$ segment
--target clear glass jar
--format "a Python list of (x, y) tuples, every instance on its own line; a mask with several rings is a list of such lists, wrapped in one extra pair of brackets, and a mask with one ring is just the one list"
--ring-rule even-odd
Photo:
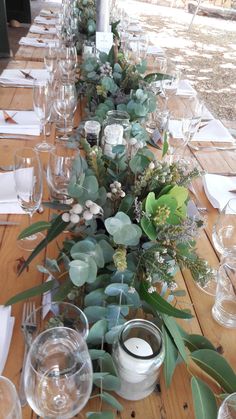
[(99, 144), (99, 135), (101, 127), (100, 123), (98, 121), (90, 120), (85, 122), (84, 127), (85, 135), (86, 139), (90, 145), (91, 146), (98, 146)]
[(121, 145), (122, 144), (126, 146), (128, 145), (128, 141), (130, 137), (131, 125), (129, 119), (131, 118), (127, 112), (115, 110), (107, 111), (107, 115), (103, 125), (102, 143), (101, 145), (105, 154), (109, 155), (110, 157), (114, 157), (114, 153), (112, 153), (112, 148), (117, 145)]
[(157, 380), (159, 376), (161, 366), (164, 360), (165, 354), (164, 344), (162, 334), (160, 330), (156, 325), (149, 321), (140, 319), (135, 319), (125, 323), (117, 339), (113, 345), (112, 356), (118, 372), (118, 375), (121, 381), (121, 386), (117, 394), (128, 400), (140, 400), (150, 395), (155, 388)]

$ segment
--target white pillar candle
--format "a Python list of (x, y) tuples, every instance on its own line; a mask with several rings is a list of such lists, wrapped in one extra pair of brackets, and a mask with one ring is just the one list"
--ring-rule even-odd
[(99, 32), (110, 32), (109, 23), (110, 13), (109, 0), (96, 0), (96, 31)]
[[(145, 377), (144, 376), (150, 369), (153, 364), (153, 359), (139, 359), (134, 356), (145, 357), (153, 355), (153, 351), (149, 343), (142, 339), (138, 338), (131, 338), (124, 342), (124, 345), (128, 350), (131, 354), (130, 354), (120, 347), (118, 356), (119, 360), (120, 370), (120, 375), (121, 379), (127, 382), (132, 383), (137, 383), (143, 381)], [(130, 355), (132, 354), (135, 356)]]
[(112, 151), (112, 148), (117, 145), (123, 144), (123, 133), (124, 129), (123, 129), (122, 125), (116, 124), (112, 124), (105, 127), (104, 132), (104, 140), (103, 138), (104, 146), (104, 154), (114, 159), (115, 155)]

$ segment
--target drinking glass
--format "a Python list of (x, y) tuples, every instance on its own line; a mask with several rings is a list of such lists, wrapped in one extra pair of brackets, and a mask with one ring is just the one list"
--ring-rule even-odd
[(85, 341), (79, 333), (72, 329), (64, 327), (57, 327), (46, 330), (36, 337), (31, 346), (27, 357), (25, 369), (24, 384), (27, 401), (36, 414), (44, 418), (67, 419), (71, 418), (81, 411), (87, 402), (90, 396), (92, 388), (92, 365), (87, 346)]
[(49, 160), (47, 168), (47, 180), (51, 195), (52, 198), (61, 202), (68, 203), (72, 202), (72, 199), (68, 195), (68, 187), (71, 180), (72, 175), (73, 171), (73, 166), (75, 159), (79, 152), (78, 149), (74, 149), (68, 148), (62, 145), (58, 144), (55, 149), (55, 150), (50, 153)]
[(236, 417), (236, 393), (232, 393), (225, 399), (219, 409), (217, 419), (235, 419)]
[(77, 51), (75, 46), (69, 46), (62, 44), (60, 45), (59, 58), (59, 63), (63, 77), (69, 79), (73, 77), (77, 66)]
[(188, 142), (190, 138), (190, 130), (191, 120), (183, 117), (184, 118), (176, 119), (170, 119), (169, 122), (168, 145), (168, 155), (170, 163), (181, 158), (183, 155), (183, 153)]
[(22, 416), (20, 402), (15, 387), (11, 381), (5, 377), (1, 376), (0, 377), (0, 417), (6, 419), (22, 419)]
[[(29, 147), (16, 150), (15, 156), (15, 164), (14, 175), (16, 192), (18, 201), (21, 207), (29, 216), (30, 224), (33, 215), (40, 206), (42, 197), (42, 173), (40, 161), (37, 151)], [(32, 251), (42, 239), (43, 235), (41, 233), (37, 233), (18, 241), (19, 247), (28, 251)]]
[[(64, 326), (75, 330), (86, 340), (89, 331), (89, 327), (87, 318), (82, 310), (78, 307), (71, 303), (65, 302), (51, 302), (53, 303), (43, 305), (37, 308), (29, 315), (24, 323), (23, 331), (27, 344), (31, 345), (32, 341), (41, 333), (45, 330), (51, 328), (56, 327), (60, 327)], [(28, 325), (32, 324), (36, 324), (35, 329)]]
[(50, 79), (52, 80), (53, 74), (55, 71), (57, 67), (58, 57), (58, 49), (53, 45), (49, 45), (46, 49), (44, 57), (44, 62), (45, 66), (48, 71), (50, 75)]
[(236, 257), (236, 198), (232, 198), (228, 202), (222, 210), (219, 215), (216, 222), (213, 227), (212, 235), (213, 243), (215, 248), (223, 257), (230, 256)]
[(46, 125), (49, 120), (51, 115), (52, 103), (52, 98), (50, 88), (50, 84), (45, 82), (36, 81), (34, 84), (33, 95), (33, 102), (34, 110), (37, 116), (40, 121), (41, 128), (41, 132), (43, 132), (43, 142), (36, 144), (35, 148), (39, 151), (46, 152), (51, 150), (55, 147), (53, 145), (47, 142), (46, 135)]
[(165, 101), (165, 111), (168, 107), (168, 100), (173, 96), (176, 94), (178, 86), (180, 80), (180, 76), (181, 74), (179, 69), (167, 65), (166, 74), (164, 74), (162, 79), (161, 82), (161, 88)]
[(67, 120), (72, 120), (77, 106), (77, 93), (76, 88), (74, 82), (68, 81), (62, 81), (56, 86), (54, 106), (57, 113), (64, 121), (64, 133), (60, 140), (68, 140), (69, 136), (67, 130)]
[(217, 281), (215, 301), (212, 311), (213, 318), (221, 325), (230, 328), (236, 328), (236, 258), (226, 257), (223, 261), (219, 268), (217, 276)]

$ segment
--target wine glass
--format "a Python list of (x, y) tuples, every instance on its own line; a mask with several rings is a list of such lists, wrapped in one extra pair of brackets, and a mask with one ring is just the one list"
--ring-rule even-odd
[[(31, 345), (32, 341), (41, 333), (45, 330), (51, 328), (64, 326), (76, 330), (86, 341), (89, 331), (89, 327), (87, 318), (82, 310), (77, 306), (71, 303), (65, 302), (53, 302), (47, 305), (47, 303), (37, 308), (31, 312), (24, 323), (23, 331), (27, 345)], [(37, 324), (33, 331), (31, 326), (31, 324)]]
[(73, 164), (78, 153), (77, 149), (68, 148), (63, 145), (58, 144), (55, 149), (50, 154), (49, 160), (47, 168), (47, 180), (51, 195), (52, 199), (58, 200), (65, 203), (71, 203), (72, 201), (68, 194), (68, 187), (71, 180), (73, 169)]
[(62, 140), (68, 140), (69, 137), (67, 131), (67, 120), (72, 120), (77, 106), (77, 93), (76, 88), (74, 83), (70, 81), (61, 81), (56, 87), (54, 106), (57, 113), (64, 121), (64, 133), (62, 137), (59, 138)]
[(180, 78), (181, 73), (179, 69), (175, 68), (172, 64), (167, 65), (166, 70), (166, 74), (163, 74), (163, 76), (161, 82), (161, 90), (165, 100), (165, 111), (168, 107), (168, 100), (173, 96), (176, 94)]
[(75, 46), (70, 46), (62, 44), (60, 45), (59, 58), (59, 63), (63, 77), (65, 78), (65, 77), (69, 79), (73, 76), (77, 66), (77, 51)]
[(46, 49), (44, 57), (44, 62), (45, 66), (48, 71), (50, 75), (50, 79), (52, 80), (53, 74), (55, 71), (57, 67), (58, 57), (58, 49), (53, 45), (48, 45), (48, 46)]
[[(33, 215), (40, 206), (42, 197), (42, 173), (40, 161), (37, 151), (29, 147), (26, 147), (16, 150), (15, 157), (15, 163), (14, 176), (16, 192), (18, 201), (21, 207), (29, 216), (30, 224)], [(19, 247), (25, 250), (32, 251), (43, 238), (44, 236), (40, 233), (31, 235), (18, 241)]]
[(183, 155), (186, 146), (190, 138), (190, 133), (191, 119), (185, 117), (177, 119), (173, 119), (172, 120), (170, 116), (167, 138), (168, 136), (168, 157), (171, 164), (174, 160), (179, 160)]
[(226, 256), (236, 257), (236, 198), (234, 198), (229, 200), (225, 206), (220, 212), (215, 224), (214, 223), (212, 234), (212, 238), (215, 249), (219, 252), (222, 257), (228, 257)]
[(15, 387), (11, 381), (7, 378), (2, 376), (0, 376), (0, 414), (2, 418), (13, 419), (22, 419), (22, 415), (20, 403)]
[(36, 414), (42, 417), (51, 418), (69, 419), (73, 417), (83, 409), (90, 396), (92, 388), (92, 365), (87, 346), (85, 341), (79, 333), (72, 329), (64, 327), (56, 327), (46, 330), (36, 337), (31, 346), (28, 354), (25, 367), (24, 384), (27, 401)]
[(51, 115), (52, 103), (52, 99), (50, 87), (50, 84), (46, 82), (37, 81), (34, 83), (33, 96), (33, 102), (34, 110), (37, 116), (40, 121), (41, 128), (41, 132), (43, 132), (43, 142), (36, 144), (35, 148), (39, 151), (46, 152), (51, 150), (55, 147), (53, 145), (48, 143), (46, 137), (46, 125), (49, 120)]

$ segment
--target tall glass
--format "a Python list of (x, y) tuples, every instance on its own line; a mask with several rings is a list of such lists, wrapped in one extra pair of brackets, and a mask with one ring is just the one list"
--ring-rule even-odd
[(51, 195), (52, 199), (61, 201), (59, 202), (69, 203), (72, 201), (68, 194), (68, 187), (72, 176), (74, 160), (78, 154), (78, 149), (74, 149), (68, 148), (63, 145), (58, 144), (55, 149), (50, 154), (47, 170), (47, 180)]
[(60, 45), (59, 56), (59, 63), (63, 77), (69, 79), (73, 78), (75, 74), (75, 72), (77, 65), (77, 52), (76, 47), (72, 45), (70, 46), (62, 44)]
[[(41, 202), (43, 189), (42, 184), (42, 172), (40, 160), (37, 151), (29, 147), (16, 150), (15, 156), (15, 164), (14, 175), (17, 198), (21, 207), (29, 216), (30, 224), (33, 215), (40, 206)], [(18, 241), (19, 247), (28, 251), (32, 251), (42, 239), (44, 237), (40, 232)]]
[(86, 343), (80, 334), (72, 329), (64, 327), (55, 327), (57, 328), (47, 329), (34, 340), (30, 348), (27, 359), (25, 368), (24, 383), (27, 401), (36, 414), (44, 418), (67, 419), (71, 418), (81, 411), (87, 402), (90, 396), (92, 388), (92, 365), (88, 350)]
[(54, 147), (53, 145), (47, 142), (46, 133), (46, 125), (49, 120), (51, 115), (52, 105), (52, 98), (50, 88), (50, 84), (46, 82), (37, 81), (34, 83), (33, 96), (33, 102), (34, 110), (40, 122), (41, 127), (41, 131), (43, 134), (43, 141), (35, 146), (38, 151), (45, 152), (52, 150)]
[(77, 93), (76, 88), (74, 82), (68, 81), (62, 81), (61, 83), (59, 82), (56, 86), (54, 106), (57, 113), (64, 121), (64, 133), (60, 140), (68, 140), (69, 138), (67, 130), (67, 120), (73, 120), (74, 115), (77, 105)]
[(0, 417), (6, 419), (22, 419), (22, 416), (20, 403), (15, 387), (11, 381), (7, 378), (2, 376), (0, 376)]
[(58, 60), (58, 49), (53, 45), (49, 45), (46, 49), (44, 57), (44, 62), (45, 66), (48, 71), (50, 75), (50, 80), (52, 80), (54, 72), (56, 71)]
[(230, 256), (236, 257), (236, 198), (230, 199), (222, 210), (219, 215), (216, 222), (213, 227), (212, 235), (213, 243), (215, 248), (223, 257)]

